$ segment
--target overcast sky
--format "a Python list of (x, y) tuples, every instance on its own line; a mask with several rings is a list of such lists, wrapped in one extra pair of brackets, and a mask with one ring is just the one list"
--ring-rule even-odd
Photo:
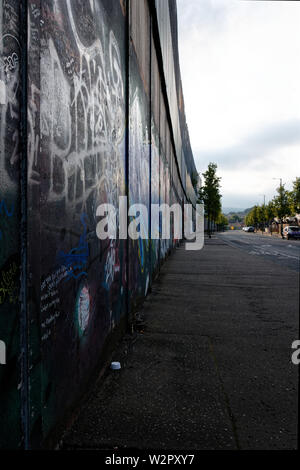
[(178, 12), (180, 61), (187, 121), (196, 165), (200, 173), (205, 171), (210, 160), (218, 164), (218, 173), (222, 178), (223, 207), (245, 208), (262, 202), (265, 194), (267, 201), (273, 197), (279, 182), (271, 178), (281, 177), (287, 189), (291, 189), (293, 180), (300, 175), (300, 2), (284, 1), (210, 0), (177, 0)]

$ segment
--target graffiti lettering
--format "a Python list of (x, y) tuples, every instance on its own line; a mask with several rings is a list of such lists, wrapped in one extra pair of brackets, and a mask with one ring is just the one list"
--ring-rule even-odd
[(41, 325), (42, 327), (42, 341), (46, 341), (50, 337), (52, 332), (51, 327), (55, 325), (55, 321), (59, 318), (61, 314), (58, 308), (60, 304), (60, 300), (59, 293), (57, 288), (60, 283), (67, 275), (67, 271), (65, 267), (61, 267), (53, 273), (49, 275), (45, 278), (41, 284), (41, 312), (44, 317), (44, 319)]
[(12, 71), (18, 67), (19, 60), (18, 55), (14, 52), (13, 51), (12, 55), (5, 57), (2, 59), (0, 59), (0, 68), (3, 68), (4, 72), (7, 73), (11, 71)]
[(0, 50), (2, 54), (0, 62), (0, 144), (1, 148), (4, 153), (4, 158), (0, 158), (0, 169), (1, 181), (3, 188), (10, 189), (14, 188), (16, 184), (16, 177), (13, 173), (14, 164), (19, 160), (19, 140), (18, 136), (19, 130), (19, 84), (20, 80), (19, 71), (19, 64), (20, 46), (19, 41), (14, 34), (8, 33), (0, 37)]
[(0, 340), (0, 365), (5, 365), (6, 363), (6, 345), (4, 341)]
[[(52, 289), (56, 288), (58, 286), (62, 279), (64, 279), (67, 275), (67, 270), (63, 267), (58, 268), (53, 274), (51, 274), (45, 278), (41, 284), (42, 298), (43, 301), (48, 299), (49, 296), (53, 296), (52, 291)], [(43, 293), (47, 288), (47, 292), (43, 294)]]
[[(125, 126), (125, 115), (124, 88), (121, 70), (121, 58), (119, 48), (113, 32), (109, 32), (108, 48), (104, 50), (102, 42), (99, 37), (88, 46), (82, 43), (78, 29), (77, 19), (72, 2), (67, 0), (66, 3), (69, 21), (76, 46), (75, 50), (69, 51), (69, 56), (63, 57), (59, 55), (55, 35), (49, 38), (41, 56), (41, 137), (49, 157), (50, 170), (48, 202), (64, 201), (66, 207), (86, 210), (86, 202), (94, 192), (96, 196), (105, 194), (108, 202), (116, 202), (121, 185), (124, 180), (124, 169), (121, 160), (120, 144), (124, 140)], [(38, 146), (34, 129), (34, 112), (30, 112), (32, 122), (31, 129), (31, 170), (37, 171), (33, 161)], [(30, 177), (32, 181), (40, 180), (32, 171)], [(55, 4), (55, 16), (59, 15), (60, 6)]]
[(16, 303), (18, 298), (17, 293), (16, 279), (18, 268), (16, 262), (12, 262), (7, 268), (3, 268), (0, 274), (0, 305), (8, 298), (9, 303)]

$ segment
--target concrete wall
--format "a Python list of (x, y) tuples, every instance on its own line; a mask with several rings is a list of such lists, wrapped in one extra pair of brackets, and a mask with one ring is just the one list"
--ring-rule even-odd
[[(181, 84), (178, 67), (166, 71), (164, 50), (174, 48), (174, 32), (161, 30), (161, 24), (176, 24), (176, 10), (165, 1), (126, 0), (0, 0), (0, 115), (1, 167), (0, 186), (0, 340), (6, 347), (6, 364), (0, 364), (0, 448), (52, 446), (55, 441), (54, 435), (85, 391), (88, 383), (101, 366), (110, 347), (134, 317), (134, 312), (147, 293), (165, 257), (176, 244), (176, 240), (99, 240), (96, 235), (96, 208), (104, 201), (118, 207), (119, 196), (128, 195), (129, 204), (142, 203), (149, 207), (151, 203), (196, 202), (190, 183), (192, 170), (189, 141), (182, 102), (178, 105), (177, 83)], [(28, 30), (28, 51), (21, 47), (20, 32)], [(28, 19), (27, 29), (19, 26)]]

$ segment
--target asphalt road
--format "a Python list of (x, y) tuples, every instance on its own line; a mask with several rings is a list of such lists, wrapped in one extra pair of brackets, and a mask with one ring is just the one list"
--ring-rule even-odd
[(300, 272), (300, 240), (284, 240), (275, 236), (272, 237), (268, 235), (262, 235), (255, 233), (248, 233), (240, 230), (238, 231), (230, 231), (218, 233), (217, 236), (230, 245), (237, 248), (244, 250), (253, 256), (257, 256), (268, 259), (282, 266)]

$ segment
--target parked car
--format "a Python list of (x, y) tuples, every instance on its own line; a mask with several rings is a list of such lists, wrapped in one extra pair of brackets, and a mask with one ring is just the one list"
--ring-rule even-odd
[(255, 230), (253, 226), (245, 226), (247, 227), (243, 227), (243, 230), (247, 232), (254, 232)]
[(300, 227), (298, 226), (288, 226), (283, 229), (283, 237), (288, 240), (294, 238), (292, 239), (299, 238), (300, 240)]

